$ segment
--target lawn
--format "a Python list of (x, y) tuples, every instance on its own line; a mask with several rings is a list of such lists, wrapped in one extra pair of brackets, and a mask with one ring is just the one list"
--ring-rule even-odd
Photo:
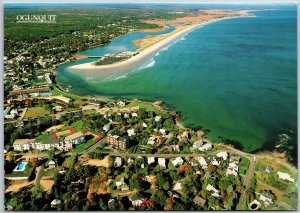
[(84, 110), (83, 113), (85, 115), (95, 114), (97, 112), (95, 110), (89, 109), (88, 110)]
[(61, 168), (59, 167), (55, 167), (57, 168), (45, 169), (43, 171), (42, 176), (51, 176), (58, 172), (58, 170), (59, 172)]
[(245, 175), (248, 169), (250, 162), (247, 158), (242, 157), (241, 161), (239, 165), (239, 172), (241, 175)]
[(29, 108), (28, 108), (24, 117), (24, 119), (29, 118), (36, 118), (45, 116), (49, 114), (50, 114), (50, 110), (43, 107), (31, 107)]
[(137, 101), (132, 101), (127, 105), (123, 107), (125, 108), (129, 107), (133, 107), (140, 106), (138, 107), (143, 108), (148, 111), (156, 111), (156, 108), (151, 104), (153, 103), (149, 103)]
[(75, 149), (72, 149), (76, 152), (82, 152), (86, 150), (87, 148), (91, 147), (94, 143), (94, 141), (92, 140), (90, 140), (85, 143), (78, 145), (77, 145)]
[(53, 139), (53, 138), (52, 134), (48, 135), (47, 133), (42, 133), (42, 134), (38, 136), (34, 139), (39, 140)]
[(54, 88), (55, 89), (51, 90), (52, 95), (55, 96), (62, 95), (66, 97), (70, 98), (74, 100), (77, 100), (83, 98), (80, 96), (69, 93), (58, 90), (60, 89)]
[(75, 131), (76, 132), (82, 131), (84, 128), (84, 124), (82, 120), (78, 120), (80, 121), (77, 121), (71, 124), (71, 126)]
[(28, 177), (32, 172), (33, 168), (28, 164), (26, 164), (25, 169), (24, 171), (14, 171), (10, 174), (6, 176), (10, 177)]

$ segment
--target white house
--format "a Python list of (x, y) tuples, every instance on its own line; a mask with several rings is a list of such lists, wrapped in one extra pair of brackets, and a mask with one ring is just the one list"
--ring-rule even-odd
[(154, 120), (156, 121), (154, 122), (160, 122), (161, 120), (161, 116), (155, 116)]
[(203, 157), (198, 157), (197, 159), (203, 169), (206, 169), (208, 165), (206, 161)]
[(32, 139), (16, 139), (13, 144), (14, 151), (23, 151), (30, 150), (31, 146), (31, 144), (36, 140)]
[(184, 161), (183, 160), (181, 157), (176, 157), (175, 159), (171, 161), (172, 163), (175, 167), (179, 165), (182, 165)]
[(144, 128), (147, 128), (148, 126), (144, 121), (142, 125)]
[(48, 167), (51, 168), (55, 168), (57, 164), (56, 163), (54, 160), (50, 160), (48, 163)]
[(77, 144), (84, 143), (85, 141), (85, 135), (81, 132), (76, 132), (78, 133), (74, 133), (66, 137), (65, 138), (65, 142), (68, 143)]
[(207, 151), (211, 149), (212, 149), (213, 145), (211, 143), (207, 143), (197, 149), (201, 150), (199, 151)]
[(104, 125), (103, 128), (104, 131), (107, 132), (109, 131), (111, 126), (109, 122), (108, 124)]
[(262, 192), (261, 194), (260, 192), (259, 200), (263, 202), (264, 204), (264, 205), (268, 206), (272, 204), (273, 204), (274, 198), (274, 196), (268, 193), (266, 193)]
[(178, 191), (176, 190), (181, 190), (182, 188), (181, 183), (180, 182), (176, 182), (173, 187), (173, 190)]
[(158, 158), (158, 163), (161, 168), (166, 168), (166, 162), (165, 158)]
[(118, 190), (124, 191), (129, 190), (129, 186), (124, 182), (124, 178), (123, 177), (119, 180), (121, 181), (116, 181), (116, 186)]
[(147, 159), (148, 165), (154, 164), (155, 162), (155, 158), (153, 157), (148, 157)]
[(156, 146), (156, 138), (154, 137), (150, 137), (147, 142), (148, 145)]
[(180, 148), (179, 145), (170, 145), (170, 149), (174, 151), (180, 152)]
[(216, 154), (217, 157), (222, 158), (224, 159), (222, 160), (227, 160), (228, 154), (227, 152), (220, 152)]
[(211, 195), (215, 197), (219, 198), (219, 191), (211, 185), (209, 183), (206, 188), (206, 190), (211, 192), (212, 194)]
[(159, 133), (164, 136), (166, 134), (166, 130), (165, 129), (161, 129), (160, 128)]
[(194, 142), (193, 147), (195, 149), (197, 149), (203, 145), (203, 141), (201, 140)]
[(280, 179), (287, 180), (290, 182), (294, 182), (294, 179), (292, 178), (291, 177), (288, 173), (285, 173), (278, 171), (277, 174), (278, 175)]
[(117, 167), (121, 167), (122, 165), (122, 158), (120, 157), (116, 157), (114, 162), (114, 166)]
[(129, 137), (136, 135), (135, 130), (133, 129), (129, 129), (128, 128), (127, 133)]
[(127, 163), (129, 164), (134, 162), (132, 158), (128, 158)]
[(227, 175), (233, 174), (235, 176), (239, 175), (238, 174), (238, 166), (235, 162), (231, 162), (230, 164), (229, 162), (229, 165), (226, 171), (226, 175), (229, 176)]
[(138, 117), (138, 114), (134, 112), (134, 113), (131, 114), (132, 117)]
[(55, 208), (59, 205), (61, 205), (61, 200), (57, 199), (54, 199), (51, 203), (51, 207), (54, 208)]

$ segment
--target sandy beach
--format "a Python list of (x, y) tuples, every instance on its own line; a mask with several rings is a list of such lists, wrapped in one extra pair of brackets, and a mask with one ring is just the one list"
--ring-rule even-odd
[(209, 16), (205, 19), (202, 18), (199, 22), (199, 16), (197, 22), (193, 21), (194, 22), (190, 21), (183, 25), (178, 25), (174, 24), (176, 28), (174, 31), (168, 34), (157, 36), (158, 38), (156, 42), (154, 39), (154, 42), (136, 50), (138, 54), (124, 61), (106, 65), (95, 65), (95, 62), (84, 63), (82, 64), (71, 66), (70, 70), (76, 71), (85, 70), (104, 71), (107, 72), (132, 65), (141, 61), (147, 56), (154, 53), (163, 47), (173, 42), (178, 38), (188, 32), (195, 28), (217, 21), (231, 18), (246, 17), (249, 15), (246, 11), (240, 11), (239, 13), (219, 14), (215, 15), (215, 18), (213, 15)]

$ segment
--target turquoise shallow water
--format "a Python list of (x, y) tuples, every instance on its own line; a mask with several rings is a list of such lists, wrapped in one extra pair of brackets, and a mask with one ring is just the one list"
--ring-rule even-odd
[[(239, 141), (244, 147), (245, 151), (251, 151), (261, 148), (268, 140), (271, 134), (281, 128), (297, 131), (297, 56), (296, 9), (284, 9), (278, 10), (252, 12), (257, 16), (253, 18), (240, 18), (223, 20), (195, 29), (182, 37), (172, 44), (163, 48), (155, 55), (146, 58), (144, 62), (135, 69), (120, 75), (102, 79), (101, 73), (72, 72), (68, 70), (68, 66), (78, 63), (82, 63), (93, 59), (85, 59), (60, 66), (57, 73), (57, 82), (63, 85), (71, 85), (72, 92), (84, 95), (103, 95), (113, 97), (138, 98), (146, 100), (163, 100), (168, 106), (181, 113), (184, 119), (184, 123), (189, 126), (200, 126), (210, 130), (209, 137), (214, 140), (218, 140), (219, 136)], [(88, 55), (107, 52), (108, 47), (101, 47), (84, 52)], [(130, 44), (126, 49), (133, 50), (134, 46)], [(135, 35), (131, 34), (129, 39), (134, 39)]]

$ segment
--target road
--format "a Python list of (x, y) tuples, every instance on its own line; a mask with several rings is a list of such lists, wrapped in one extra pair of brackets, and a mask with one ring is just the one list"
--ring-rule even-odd
[(242, 190), (238, 205), (237, 205), (236, 209), (239, 210), (246, 210), (248, 209), (243, 209), (243, 203), (245, 199), (247, 189), (249, 189), (252, 177), (253, 177), (255, 166), (255, 161), (253, 157), (248, 157), (246, 158), (250, 161), (248, 169), (244, 177), (244, 181), (243, 183), (244, 189)]
[(105, 137), (103, 138), (97, 142), (87, 149), (80, 154), (83, 156), (88, 156), (86, 155), (90, 152), (93, 152), (96, 148), (100, 146), (101, 143), (105, 143)]
[(34, 182), (35, 185), (37, 185), (41, 182), (40, 181), (42, 174), (42, 170), (43, 170), (41, 166), (37, 167), (36, 168), (36, 176)]

